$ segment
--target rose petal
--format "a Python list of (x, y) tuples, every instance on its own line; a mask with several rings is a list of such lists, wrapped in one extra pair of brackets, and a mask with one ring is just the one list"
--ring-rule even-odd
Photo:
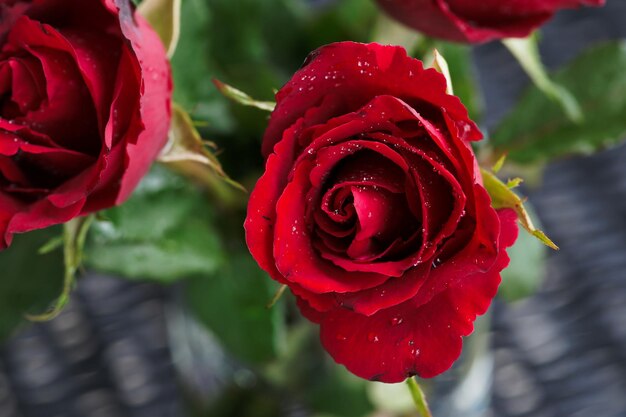
[(114, 0), (120, 12), (121, 29), (124, 35), (130, 42), (141, 72), (142, 85), (141, 89), (140, 110), (144, 128), (136, 137), (128, 138), (126, 149), (127, 158), (125, 162), (126, 170), (121, 180), (121, 187), (116, 203), (124, 202), (148, 170), (167, 141), (171, 115), (171, 98), (172, 84), (170, 67), (166, 57), (165, 49), (157, 34), (151, 29), (146, 21), (138, 14), (133, 14), (128, 1)]
[(267, 156), (280, 138), (283, 131), (304, 115), (308, 108), (316, 107), (330, 90), (337, 100), (333, 109), (336, 116), (358, 110), (374, 97), (384, 95), (396, 97), (408, 103), (434, 108), (445, 107), (454, 119), (468, 125), (468, 140), (479, 140), (482, 136), (479, 130), (468, 117), (466, 109), (457, 97), (446, 95), (446, 79), (435, 70), (429, 69), (425, 70), (421, 62), (407, 56), (405, 50), (400, 47), (348, 42), (341, 42), (322, 47), (311, 54), (307, 62), (277, 94), (277, 106), (271, 117), (270, 122), (265, 134), (262, 151)]
[(378, 0), (379, 5), (396, 19), (414, 28), (431, 36), (456, 41), (476, 43), (485, 42), (490, 40), (511, 37), (525, 37), (551, 17), (559, 9), (577, 7), (583, 5), (603, 5), (605, 0), (508, 0), (504, 2), (500, 0), (483, 0), (479, 2), (471, 0)]
[(273, 253), (277, 268), (285, 279), (295, 283), (310, 291), (319, 293), (332, 292), (347, 292), (371, 288), (385, 282), (389, 277), (381, 274), (357, 272), (348, 272), (321, 258), (315, 250), (308, 235), (310, 229), (306, 223), (306, 195), (311, 185), (309, 181), (309, 174), (313, 166), (313, 161), (302, 161), (295, 170), (292, 181), (287, 184), (276, 206), (276, 216), (273, 249)]
[[(39, 61), (32, 57), (28, 57), (12, 58), (0, 63), (0, 78), (5, 78), (0, 83), (0, 96), (4, 92), (11, 90), (11, 101), (5, 103), (3, 107), (0, 111), (7, 117), (16, 117), (20, 115), (36, 109), (40, 106), (42, 100), (47, 99), (46, 95), (44, 74)], [(9, 108), (9, 103), (15, 106), (13, 109)]]
[(292, 169), (292, 165), (295, 159), (294, 152), (298, 134), (302, 128), (303, 121), (301, 120), (293, 126), (285, 131), (282, 140), (277, 143), (273, 154), (267, 158), (265, 172), (257, 182), (250, 196), (248, 206), (247, 215), (244, 225), (246, 233), (246, 243), (252, 255), (261, 268), (267, 272), (275, 279), (282, 283), (288, 282), (276, 268), (273, 252), (274, 226), (276, 218), (276, 205), (287, 183), (287, 178)]
[(0, 232), (2, 233), (0, 236), (0, 250), (6, 249), (11, 244), (12, 238), (12, 233), (8, 229), (8, 225), (14, 214), (22, 210), (23, 206), (18, 200), (0, 190)]
[(500, 272), (508, 263), (508, 257), (503, 249), (514, 242), (517, 231), (515, 214), (509, 210), (499, 212), (502, 229), (499, 245), (502, 249), (497, 262), (487, 271), (464, 275), (458, 285), (440, 293), (425, 304), (417, 306), (412, 300), (380, 311), (368, 317), (340, 307), (315, 318), (320, 324), (320, 334), (323, 345), (335, 360), (345, 366), (353, 373), (363, 378), (390, 383), (400, 382), (410, 376), (432, 377), (448, 369), (461, 353), (462, 336), (468, 336), (473, 330), (473, 322), (478, 315), (484, 314), (496, 293), (500, 280)]

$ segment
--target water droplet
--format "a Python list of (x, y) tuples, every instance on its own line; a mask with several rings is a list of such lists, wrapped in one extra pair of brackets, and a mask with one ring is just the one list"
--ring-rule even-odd
[(391, 319), (390, 322), (392, 326), (396, 326), (402, 323), (403, 321), (404, 320), (400, 317), (395, 317)]
[(347, 339), (347, 337), (345, 335), (341, 334), (337, 334), (336, 337), (337, 340), (342, 341), (348, 340)]
[(371, 332), (368, 335), (368, 340), (371, 342), (378, 342), (379, 340), (378, 336), (375, 333)]

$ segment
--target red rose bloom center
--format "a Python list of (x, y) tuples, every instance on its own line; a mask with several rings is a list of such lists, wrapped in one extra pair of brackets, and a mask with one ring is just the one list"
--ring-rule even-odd
[(304, 316), (321, 325), (321, 342), (334, 359), (360, 377), (396, 383), (411, 375), (432, 376), (447, 370), (460, 353), (461, 337), (470, 333), (475, 316), (484, 313), (500, 282), (499, 273), (508, 261), (504, 248), (512, 244), (516, 235), (514, 212), (493, 210), (481, 180), (469, 141), (480, 139), (480, 134), (457, 98), (446, 94), (445, 78), (434, 70), (425, 70), (421, 62), (408, 57), (401, 48), (347, 43), (329, 45), (313, 53), (299, 72), (281, 89), (263, 144), (267, 157), (266, 170), (251, 195), (245, 227), (248, 246), (256, 260), (274, 279), (290, 287)]
[(13, 235), (65, 222), (75, 217), (113, 206), (126, 200), (166, 142), (170, 116), (171, 76), (163, 45), (156, 34), (134, 10), (128, 0), (13, 0), (0, 3), (0, 251), (11, 243)]

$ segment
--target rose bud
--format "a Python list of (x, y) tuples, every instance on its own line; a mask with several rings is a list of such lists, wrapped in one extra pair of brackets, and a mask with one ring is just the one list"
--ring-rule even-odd
[(65, 222), (73, 218), (121, 203), (129, 196), (166, 142), (170, 116), (171, 76), (164, 48), (156, 34), (139, 15), (135, 14), (128, 0), (1, 0), (0, 5), (0, 248), (5, 248), (11, 243), (12, 235)]
[(251, 194), (245, 226), (247, 243), (254, 258), (272, 278), (290, 288), (303, 315), (320, 326), (323, 346), (336, 361), (361, 378), (393, 383), (414, 375), (430, 378), (448, 369), (461, 353), (462, 337), (471, 334), (475, 317), (485, 313), (500, 284), (500, 272), (510, 262), (505, 251), (517, 238), (516, 214), (511, 209), (495, 210), (485, 189), (470, 143), (483, 137), (458, 98), (446, 93), (446, 78), (434, 69), (424, 69), (421, 61), (409, 57), (401, 47), (345, 42), (325, 46), (312, 53), (292, 79), (277, 94), (277, 104), (262, 142), (267, 168)]
[(557, 10), (568, 8), (574, 8), (582, 6), (602, 6), (606, 0), (377, 0), (378, 4), (394, 18), (403, 23), (429, 36), (460, 42), (480, 43), (496, 39), (515, 37), (525, 37), (552, 17)]

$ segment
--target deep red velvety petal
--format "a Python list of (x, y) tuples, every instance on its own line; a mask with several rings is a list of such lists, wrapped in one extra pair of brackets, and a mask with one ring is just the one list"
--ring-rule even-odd
[(498, 243), (499, 233), (498, 216), (491, 206), (491, 201), (486, 191), (479, 185), (475, 185), (476, 206), (475, 229), (470, 240), (461, 248), (455, 247), (456, 251), (449, 257), (443, 255), (450, 253), (446, 249), (446, 244), (455, 245), (456, 242), (452, 239), (445, 243), (433, 257), (433, 268), (422, 288), (413, 301), (417, 305), (425, 304), (432, 298), (446, 289), (455, 287), (458, 283), (458, 279), (469, 273), (479, 273), (489, 270), (496, 261), (498, 253)]
[(504, 2), (500, 0), (482, 0), (480, 3), (473, 0), (444, 0), (453, 12), (468, 19), (479, 22), (486, 22), (493, 20), (496, 25), (498, 19), (504, 21), (534, 14), (541, 13), (551, 13), (557, 10), (565, 8), (576, 8), (584, 5), (589, 6), (598, 6), (604, 4), (604, 0), (508, 0)]
[(377, 0), (381, 7), (396, 19), (428, 35), (445, 39), (462, 42), (479, 43), (509, 37), (524, 37), (541, 25), (552, 16), (554, 12), (560, 9), (578, 7), (583, 5), (596, 6), (603, 5), (605, 0), (483, 0), (479, 1), (471, 0)]
[(116, 202), (121, 203), (127, 198), (147, 171), (167, 141), (171, 112), (171, 98), (172, 86), (171, 73), (165, 50), (158, 36), (141, 16), (132, 13), (129, 2), (125, 0), (115, 0), (118, 9), (123, 35), (129, 40), (138, 63), (142, 82), (141, 86), (140, 111), (144, 129), (135, 137), (127, 137), (126, 157), (125, 164), (126, 170), (121, 180), (121, 187)]
[(463, 337), (472, 333), (474, 319), (486, 311), (497, 290), (500, 280), (500, 272), (509, 262), (504, 248), (511, 245), (517, 236), (516, 215), (512, 210), (501, 210), (499, 214), (501, 226), (498, 261), (487, 271), (468, 274), (459, 279), (460, 285), (442, 292), (425, 304), (415, 305), (412, 300), (380, 311), (369, 317), (341, 307), (322, 315), (308, 310), (309, 315), (321, 324), (320, 334), (323, 345), (336, 361), (344, 365), (353, 373), (363, 378), (390, 383), (400, 382), (410, 376), (433, 377), (447, 370), (460, 355)]
[(5, 234), (10, 235), (17, 233), (24, 233), (33, 230), (49, 227), (50, 225), (64, 223), (74, 218), (80, 214), (80, 211), (84, 205), (85, 199), (83, 198), (67, 204), (60, 207), (52, 202), (48, 199), (43, 199), (24, 207), (18, 212), (14, 213), (8, 222)]
[[(309, 205), (305, 208), (305, 220), (300, 220), (299, 224), (308, 224), (306, 214), (312, 206), (316, 207), (318, 203), (315, 197), (323, 185), (324, 180), (333, 167), (350, 156), (357, 155), (362, 152), (369, 152), (394, 165), (399, 172), (410, 176), (408, 167), (405, 160), (394, 150), (385, 144), (373, 141), (361, 140), (352, 140), (323, 148), (312, 154), (315, 159), (315, 164), (309, 176), (310, 181), (298, 185), (310, 188), (300, 192), (306, 192), (306, 197), (301, 200)], [(416, 264), (417, 260), (420, 256), (420, 246), (416, 245), (415, 250), (404, 259), (396, 261), (366, 262), (360, 262), (322, 250), (321, 257), (327, 259), (340, 268), (342, 279), (351, 281), (350, 288), (361, 289), (369, 288), (369, 284), (363, 283), (363, 287), (358, 288), (359, 273), (370, 273), (381, 274), (388, 277), (397, 277), (402, 275), (406, 269)], [(360, 185), (382, 186), (381, 189), (398, 187), (398, 184), (376, 184), (376, 174), (360, 177)], [(290, 233), (294, 232), (293, 228), (300, 229), (297, 223), (292, 225), (285, 223), (276, 226), (276, 236), (280, 237), (282, 233)], [(374, 216), (361, 210), (364, 223), (379, 220)], [(302, 237), (303, 244), (311, 240), (305, 233)], [(285, 268), (289, 268), (288, 263), (283, 263), (277, 257), (277, 262)], [(292, 258), (300, 262), (307, 262), (305, 258)], [(354, 245), (348, 251), (358, 251)], [(356, 240), (364, 235), (357, 233)], [(340, 175), (339, 181), (347, 178)], [(411, 227), (411, 222), (407, 221), (406, 225)], [(359, 182), (355, 179), (355, 186), (358, 186)], [(355, 169), (356, 173), (360, 173), (360, 169)], [(287, 189), (295, 185), (293, 182)], [(350, 276), (351, 271), (356, 276)], [(401, 196), (402, 201), (407, 197)], [(347, 167), (358, 168), (351, 165)], [(399, 233), (398, 238), (403, 234)], [(300, 284), (306, 287), (305, 283)], [(286, 206), (285, 210), (289, 210)]]
[[(16, 2), (0, 7), (1, 17), (11, 17), (10, 27), (4, 25), (9, 21), (3, 19), (0, 25), (0, 37), (4, 57), (20, 56), (0, 66), (0, 90), (4, 92), (11, 88), (11, 94), (17, 105), (7, 110), (13, 112), (12, 125), (0, 119), (0, 128), (7, 133), (0, 138), (0, 174), (11, 181), (5, 192), (0, 188), (0, 197), (15, 204), (4, 203), (0, 215), (0, 231), (3, 237), (0, 247), (10, 242), (11, 235), (64, 222), (78, 215), (105, 208), (125, 200), (148, 169), (167, 140), (170, 116), (171, 76), (164, 48), (158, 37), (142, 18), (134, 13), (129, 0), (34, 0), (26, 2), (27, 7), (15, 8)], [(24, 61), (24, 53), (38, 62)], [(20, 154), (19, 160), (11, 159), (18, 150)]]
[(250, 196), (245, 224), (246, 240), (249, 249), (258, 264), (275, 279), (285, 284), (284, 279), (276, 269), (272, 251), (274, 224), (276, 217), (276, 204), (282, 192), (288, 181), (288, 177), (293, 168), (297, 156), (298, 139), (305, 127), (317, 124), (325, 121), (329, 115), (326, 111), (333, 108), (333, 98), (329, 96), (317, 107), (313, 107), (307, 110), (304, 116), (282, 133), (281, 139), (273, 149), (273, 153), (267, 159), (265, 172), (255, 186)]
[(126, 155), (127, 140), (134, 141), (144, 129), (144, 125), (141, 119), (140, 102), (141, 81), (134, 54), (124, 44), (119, 62), (112, 102), (106, 111), (106, 125), (104, 129), (104, 139), (101, 144), (101, 156), (102, 170), (97, 186), (93, 189), (84, 209), (85, 213), (116, 205), (122, 184), (120, 180), (123, 176), (127, 168)]
[[(296, 223), (284, 222), (280, 232), (275, 232), (271, 227), (275, 217), (275, 203), (286, 185), (288, 172), (294, 164), (293, 155), (297, 148), (296, 137), (302, 136), (302, 131), (295, 132), (291, 128), (275, 150), (280, 150), (284, 143), (286, 149), (270, 157), (266, 173), (258, 183), (251, 198), (246, 226), (249, 247), (260, 265), (279, 281), (284, 282), (285, 278), (274, 269), (276, 261), (271, 251), (273, 239), (295, 234), (303, 237), (285, 239), (285, 245), (293, 245), (296, 241), (309, 246), (306, 217), (290, 219)], [(322, 186), (331, 168), (347, 156), (368, 148), (377, 151), (387, 147), (381, 143), (367, 140), (340, 142), (373, 128), (394, 129), (388, 119), (393, 118), (395, 122), (403, 120), (421, 120), (414, 110), (396, 98), (387, 96), (375, 98), (365, 109), (355, 113), (343, 116), (326, 124), (334, 126), (324, 132), (316, 131), (314, 135), (316, 139), (303, 151), (297, 164), (308, 158), (316, 158), (316, 163), (310, 175), (311, 185), (304, 184), (303, 188), (310, 187), (308, 193)], [(449, 228), (454, 228), (463, 209), (464, 196), (457, 181), (443, 166), (424, 153), (393, 137), (391, 138), (407, 149), (416, 150), (428, 167), (424, 170), (425, 192), (436, 192), (434, 172), (439, 172), (450, 184), (454, 184), (455, 194), (458, 195), (453, 213), (444, 229), (434, 226), (444, 219), (433, 219), (433, 233), (440, 233), (439, 241), (450, 233)], [(345, 275), (347, 271), (356, 271), (384, 273), (389, 276), (400, 276), (417, 262), (421, 255), (418, 248), (415, 255), (400, 262), (369, 263), (358, 266), (345, 264), (338, 257), (327, 251), (321, 251), (323, 256), (341, 266), (340, 274)], [(317, 254), (308, 251), (308, 256), (294, 256), (284, 253), (294, 251), (292, 246), (288, 250), (275, 248), (276, 258), (288, 257), (299, 262), (305, 262), (312, 257), (317, 259)], [(393, 151), (388, 157), (407, 174), (407, 166), (402, 157), (392, 157)], [(437, 204), (436, 197), (430, 194), (429, 211), (443, 212)], [(297, 282), (301, 275), (288, 272), (287, 282)], [(344, 236), (322, 223), (326, 232), (340, 237)], [(350, 287), (362, 290), (373, 284), (360, 283)], [(309, 270), (309, 276), (301, 279), (309, 280), (324, 274), (318, 271), (311, 275)], [(311, 291), (320, 292), (319, 287), (313, 288), (299, 282)], [(283, 271), (290, 271), (287, 264), (282, 263)], [(310, 201), (311, 195), (299, 201)], [(322, 292), (335, 290), (329, 286)], [(430, 123), (426, 128), (437, 130)], [(274, 190), (272, 196), (268, 196), (268, 190)], [(429, 253), (435, 250), (437, 246), (432, 246)], [(348, 290), (341, 286), (340, 293)], [(381, 117), (387, 111), (389, 116)], [(446, 142), (445, 149), (451, 148)], [(274, 159), (282, 156), (282, 161)], [(284, 212), (292, 211), (285, 207)]]
[(20, 152), (20, 163), (25, 164), (32, 168), (45, 173), (54, 173), (54, 175), (47, 174), (53, 180), (60, 178), (73, 176), (85, 169), (94, 162), (94, 158), (79, 152), (68, 149), (57, 147), (48, 147), (27, 142), (19, 138), (10, 142), (3, 141), (4, 135), (0, 131), (0, 155), (9, 156), (13, 156)]
[(408, 269), (401, 278), (387, 281), (378, 287), (354, 293), (342, 294), (338, 294), (334, 300), (336, 305), (366, 316), (372, 315), (383, 309), (389, 308), (402, 303), (414, 297), (429, 277), (432, 266), (430, 263), (421, 263), (414, 267)]
[(29, 4), (25, 2), (8, 2), (5, 0), (0, 6), (0, 45), (3, 43), (7, 34), (10, 30), (17, 19), (23, 15), (29, 8)]
[(104, 127), (108, 118), (114, 90), (117, 70), (123, 45), (120, 38), (106, 33), (98, 33), (81, 31), (74, 29), (63, 29), (59, 30), (71, 47), (70, 51), (76, 60), (76, 64), (89, 91), (97, 113), (100, 134), (104, 136)]
[(294, 152), (298, 134), (302, 128), (302, 119), (298, 123), (285, 131), (282, 139), (276, 146), (273, 154), (268, 157), (266, 164), (266, 170), (255, 186), (250, 196), (248, 206), (247, 215), (244, 225), (246, 233), (246, 243), (252, 255), (261, 268), (267, 272), (276, 280), (282, 283), (289, 282), (277, 271), (273, 254), (274, 226), (276, 219), (276, 205), (287, 183), (287, 178), (292, 169), (295, 158)]
[(0, 95), (9, 94), (11, 101), (5, 103), (2, 109), (0, 107), (0, 114), (16, 116), (23, 114), (36, 109), (41, 105), (42, 101), (47, 99), (45, 85), (45, 80), (42, 68), (40, 62), (35, 58), (31, 56), (24, 56), (22, 57), (13, 57), (3, 62), (0, 62)]
[[(312, 172), (311, 179), (314, 188), (320, 188), (327, 177), (331, 167), (347, 155), (362, 149), (368, 141), (344, 141), (348, 138), (358, 135), (393, 145), (395, 149), (406, 149), (404, 157), (411, 162), (414, 172), (412, 184), (421, 184), (421, 198), (417, 195), (409, 202), (409, 206), (414, 202), (425, 201), (429, 205), (412, 211), (416, 214), (423, 212), (426, 237), (424, 243), (431, 242), (430, 252), (424, 252), (402, 264), (396, 263), (396, 273), (382, 268), (386, 265), (376, 264), (356, 267), (348, 261), (343, 261), (332, 253), (323, 252), (323, 256), (333, 260), (337, 264), (347, 270), (364, 270), (388, 273), (393, 276), (400, 274), (418, 258), (422, 259), (431, 255), (439, 242), (453, 232), (463, 212), (466, 199), (463, 189), (456, 178), (460, 173), (466, 189), (471, 195), (473, 189), (474, 169), (474, 159), (466, 160), (462, 158), (453, 142), (462, 142), (457, 137), (456, 124), (452, 125), (454, 131), (449, 138), (405, 103), (396, 98), (388, 96), (378, 96), (357, 112), (348, 114), (329, 121), (324, 128), (315, 128), (313, 135), (315, 139), (302, 153), (303, 157), (310, 155), (318, 155), (318, 164)], [(430, 156), (416, 144), (393, 136), (401, 136), (406, 133), (389, 122), (389, 118), (406, 126), (409, 121), (418, 123), (440, 149), (440, 153), (446, 157), (446, 161), (437, 162), (434, 158), (441, 160), (437, 155)], [(407, 177), (413, 176), (406, 171), (406, 163), (400, 158), (391, 159), (404, 170)], [(454, 167), (455, 174), (450, 173), (444, 164)], [(373, 128), (392, 133), (384, 134), (377, 131), (370, 132)], [(326, 153), (331, 155), (330, 162), (326, 161)]]
[[(61, 147), (46, 136), (33, 131), (28, 127), (10, 124), (0, 120), (0, 154), (5, 156), (0, 161), (1, 170), (5, 178), (12, 182), (3, 190), (15, 198), (24, 197), (24, 203), (43, 198), (58, 208), (73, 206), (79, 201), (84, 201), (88, 193), (97, 179), (97, 162), (94, 166), (95, 158), (82, 153)], [(27, 224), (18, 224), (12, 221), (7, 226), (8, 233), (13, 233), (15, 227), (22, 231), (29, 228)], [(49, 218), (50, 224), (56, 224), (55, 218)], [(19, 152), (20, 159), (10, 159)], [(49, 209), (46, 213), (52, 213)], [(43, 220), (38, 220), (38, 224)]]
[(311, 187), (308, 175), (313, 167), (314, 161), (300, 161), (293, 175), (292, 181), (287, 184), (276, 206), (276, 216), (273, 246), (273, 253), (277, 268), (285, 279), (295, 283), (310, 291), (320, 293), (335, 292), (340, 293), (356, 291), (375, 287), (390, 278), (386, 275), (362, 272), (348, 272), (321, 258), (313, 247), (309, 233), (306, 214), (307, 194)]
[(12, 238), (12, 234), (9, 230), (8, 226), (10, 221), (15, 214), (23, 209), (23, 204), (13, 197), (6, 194), (0, 189), (0, 250), (6, 249), (11, 244)]
[(67, 51), (71, 48), (65, 39), (53, 28), (23, 16), (15, 24), (8, 37), (8, 41), (3, 50), (8, 53), (23, 50), (39, 60), (45, 79), (45, 101), (39, 104), (35, 109), (15, 118), (16, 122), (28, 125), (34, 129), (48, 135), (62, 146), (94, 154), (99, 147), (100, 140), (93, 102), (78, 70), (74, 57)]
[(408, 57), (405, 50), (400, 47), (375, 44), (362, 44), (351, 42), (341, 42), (322, 47), (311, 54), (305, 64), (277, 94), (277, 106), (271, 117), (269, 125), (264, 137), (262, 151), (265, 156), (269, 155), (277, 141), (281, 139), (283, 131), (304, 115), (308, 108), (315, 107), (329, 95), (333, 95), (335, 102), (333, 108), (336, 116), (356, 111), (377, 96), (388, 95), (398, 98), (413, 106), (431, 110), (444, 107), (455, 120), (468, 125), (467, 140), (478, 140), (483, 136), (476, 126), (469, 118), (465, 108), (457, 97), (446, 94), (446, 82), (444, 77), (434, 69), (423, 69), (423, 64), (418, 60)]

